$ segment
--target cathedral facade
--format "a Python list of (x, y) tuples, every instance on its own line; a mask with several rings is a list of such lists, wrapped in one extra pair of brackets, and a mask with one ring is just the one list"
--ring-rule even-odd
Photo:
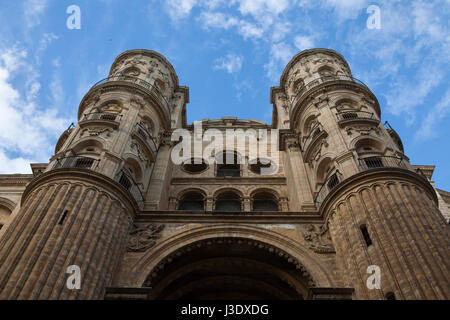
[(49, 163), (31, 165), (33, 174), (0, 175), (0, 299), (146, 299), (150, 300), (199, 299), (268, 300), (341, 299), (450, 299), (449, 244), (450, 193), (436, 188), (431, 180), (434, 166), (413, 165), (405, 154), (401, 138), (388, 123), (382, 123), (379, 101), (368, 87), (353, 77), (349, 65), (339, 53), (327, 48), (301, 51), (289, 62), (281, 76), (279, 86), (271, 88), (272, 123), (226, 117), (216, 120), (205, 119), (188, 126), (186, 119), (186, 106), (189, 102), (189, 88), (179, 84), (177, 75), (171, 64), (159, 53), (147, 50), (132, 50), (119, 55), (113, 63), (108, 78), (97, 83), (84, 96), (78, 108), (78, 123), (61, 134)]

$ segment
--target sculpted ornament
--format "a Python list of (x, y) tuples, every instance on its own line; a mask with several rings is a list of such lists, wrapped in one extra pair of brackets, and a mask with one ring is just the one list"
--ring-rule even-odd
[(85, 136), (86, 134), (89, 136), (100, 136), (104, 133), (106, 133), (105, 137), (108, 138), (111, 136), (112, 129), (108, 128), (92, 127), (94, 128), (86, 128), (81, 131), (80, 136), (81, 137)]
[(114, 103), (109, 103), (101, 108), (102, 113), (103, 112), (112, 113), (121, 113), (122, 109), (118, 104)]
[(380, 135), (380, 129), (377, 127), (348, 127), (347, 126), (346, 131), (349, 136), (351, 136), (355, 130), (357, 132), (361, 135), (371, 135), (372, 131), (376, 133), (378, 135)]
[(310, 249), (317, 253), (335, 253), (335, 250), (331, 242), (331, 238), (329, 235), (328, 230), (321, 227), (315, 225), (311, 224), (305, 227), (303, 234), (303, 237), (308, 244)]
[(136, 154), (141, 161), (145, 163), (148, 168), (150, 162), (149, 159), (149, 158), (147, 155), (142, 149), (141, 145), (134, 139), (132, 139), (130, 146), (132, 153)]
[(144, 252), (153, 247), (156, 243), (165, 227), (165, 225), (161, 224), (156, 224), (138, 225), (134, 224), (128, 241), (127, 250), (129, 252)]

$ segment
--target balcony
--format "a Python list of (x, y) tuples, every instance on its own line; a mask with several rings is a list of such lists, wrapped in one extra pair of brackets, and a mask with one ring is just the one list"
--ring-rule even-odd
[(321, 124), (317, 124), (311, 131), (309, 135), (305, 138), (303, 139), (302, 146), (302, 150), (305, 156), (305, 159), (308, 159), (308, 155), (313, 146), (319, 141), (328, 136), (327, 132), (323, 130), (323, 128)]
[(309, 82), (302, 86), (299, 91), (293, 99), (291, 107), (291, 112), (290, 116), (292, 117), (292, 112), (294, 108), (301, 99), (312, 89), (320, 85), (325, 83), (338, 82), (343, 82), (341, 81), (349, 82), (365, 87), (370, 93), (370, 89), (361, 81), (357, 79), (350, 76), (344, 75), (324, 75)]
[(142, 207), (144, 200), (144, 198), (140, 188), (134, 179), (130, 174), (123, 170), (121, 170), (115, 175), (114, 180), (117, 182), (136, 200), (140, 208), (141, 207)]
[(374, 156), (376, 157), (358, 158), (360, 171), (365, 171), (373, 169), (381, 168), (386, 167), (396, 167), (409, 170), (408, 166), (406, 164), (402, 158), (389, 156)]
[[(396, 157), (392, 156), (374, 156), (372, 157), (358, 158), (359, 167), (359, 171), (363, 172), (371, 170), (375, 170), (381, 168), (399, 168), (409, 170), (415, 172), (426, 179), (423, 173), (411, 170), (403, 158)], [(343, 176), (337, 171), (336, 173), (329, 177), (321, 187), (315, 198), (315, 204), (319, 210), (324, 200), (330, 192), (338, 186), (343, 180)]]
[(79, 124), (82, 128), (89, 124), (93, 124), (100, 125), (110, 126), (114, 129), (118, 128), (122, 119), (122, 115), (115, 114), (111, 113), (107, 113), (95, 112), (94, 113), (90, 113), (84, 114), (83, 118), (79, 121)]
[[(51, 170), (66, 168), (73, 168), (87, 170), (91, 171), (98, 172), (98, 168), (100, 163), (100, 159), (95, 159), (87, 157), (79, 156), (68, 156), (70, 157), (58, 158), (55, 164)], [(113, 180), (119, 183), (137, 202), (139, 206), (143, 203), (143, 196), (141, 191), (138, 185), (130, 174), (126, 173), (123, 169), (117, 174), (116, 174)]]
[(95, 159), (87, 157), (79, 156), (68, 156), (70, 157), (58, 158), (52, 169), (70, 168), (85, 169), (83, 170), (97, 171), (100, 161), (100, 159)]
[(138, 123), (137, 122), (134, 128), (133, 135), (133, 136), (140, 140), (153, 154), (153, 156), (156, 156), (158, 149), (157, 144), (153, 137), (148, 131), (145, 127)]
[(348, 110), (350, 111), (344, 111), (337, 113), (338, 124), (342, 127), (350, 123), (368, 123), (366, 122), (372, 123), (376, 125), (380, 122), (379, 121), (375, 116), (374, 113), (372, 113), (364, 111), (352, 111)]
[(396, 144), (401, 152), (404, 153), (404, 149), (403, 144), (400, 137), (397, 133), (392, 127), (387, 120), (384, 124), (384, 126), (388, 133)]
[(169, 104), (168, 102), (160, 90), (156, 86), (151, 84), (144, 80), (136, 77), (120, 75), (118, 76), (112, 76), (99, 81), (91, 87), (90, 91), (104, 84), (111, 82), (123, 82), (132, 83), (148, 91), (151, 95), (155, 97), (157, 101), (161, 104), (167, 113), (169, 119), (171, 114), (170, 111)]
[(337, 172), (335, 173), (329, 177), (321, 187), (318, 192), (315, 198), (315, 202), (318, 210), (323, 202), (323, 201), (330, 192), (335, 188), (343, 181), (343, 177), (341, 173), (339, 171), (335, 171)]

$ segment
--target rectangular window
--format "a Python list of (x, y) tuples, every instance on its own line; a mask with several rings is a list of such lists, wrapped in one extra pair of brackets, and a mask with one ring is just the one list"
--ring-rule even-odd
[(362, 234), (367, 246), (368, 247), (372, 245), (372, 241), (367, 228), (364, 224), (362, 227), (361, 225), (361, 230)]
[(61, 225), (63, 224), (67, 216), (68, 212), (68, 210), (65, 210), (61, 218), (60, 219), (59, 223), (57, 224)]

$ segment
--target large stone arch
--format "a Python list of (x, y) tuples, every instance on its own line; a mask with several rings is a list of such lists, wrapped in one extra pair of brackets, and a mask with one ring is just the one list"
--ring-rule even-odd
[(288, 259), (293, 259), (292, 263), (297, 263), (299, 271), (310, 276), (313, 286), (318, 287), (336, 287), (336, 281), (330, 275), (334, 273), (326, 267), (322, 262), (313, 256), (309, 250), (305, 248), (300, 244), (274, 231), (246, 225), (239, 225), (222, 224), (218, 225), (197, 227), (180, 233), (160, 242), (138, 260), (135, 265), (131, 268), (130, 273), (136, 276), (128, 285), (136, 287), (142, 287), (151, 273), (155, 270), (159, 269), (163, 261), (184, 248), (204, 240), (211, 240), (223, 238), (237, 238), (255, 241), (264, 244), (270, 250), (274, 250)]

